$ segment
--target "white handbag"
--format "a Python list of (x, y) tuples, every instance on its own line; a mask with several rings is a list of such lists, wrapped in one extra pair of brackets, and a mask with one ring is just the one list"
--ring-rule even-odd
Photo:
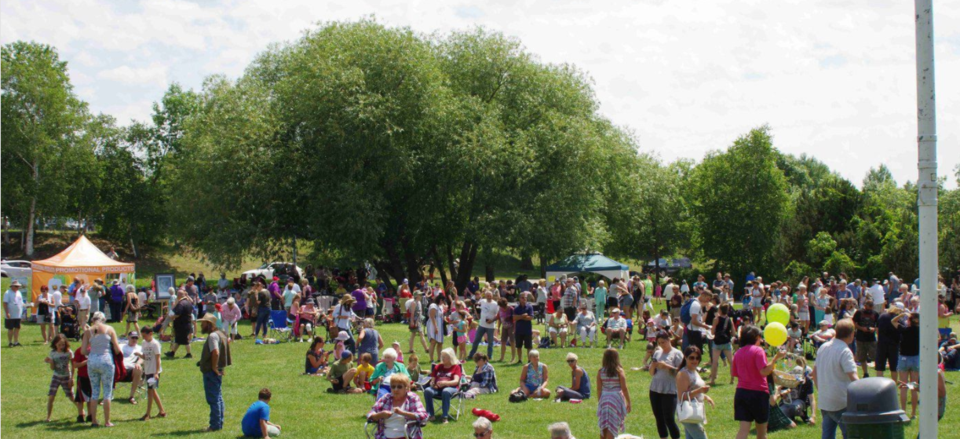
[(688, 392), (681, 396), (676, 409), (680, 423), (702, 424), (705, 420), (705, 410), (703, 402), (697, 400), (691, 397)]

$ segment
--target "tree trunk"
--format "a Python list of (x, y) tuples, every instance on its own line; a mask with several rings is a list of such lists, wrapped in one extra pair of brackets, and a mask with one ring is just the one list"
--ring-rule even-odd
[[(446, 245), (446, 250), (448, 262), (450, 273), (451, 279), (458, 279), (459, 277), (458, 273), (460, 268), (455, 263), (451, 247)], [(466, 247), (468, 243), (464, 242), (464, 247)], [(460, 262), (462, 265), (463, 260), (462, 256)], [(464, 253), (461, 251), (461, 255)], [(460, 289), (459, 285), (457, 289)]]
[(475, 265), (478, 248), (476, 244), (465, 242), (461, 250), (460, 261), (456, 283), (458, 290), (463, 290), (471, 280), (471, 276), (474, 265)]
[(533, 270), (534, 266), (531, 253), (525, 253), (521, 255), (520, 268), (524, 270)]
[(32, 258), (34, 254), (34, 234), (36, 211), (36, 195), (31, 200), (28, 218), (28, 224), (26, 230), (26, 243), (25, 256), (28, 258)]
[(136, 245), (134, 240), (131, 236), (130, 241), (130, 242), (133, 253), (135, 259), (139, 259), (139, 257)]
[(438, 268), (440, 273), (441, 281), (445, 289), (448, 282), (448, 277), (443, 265), (441, 256), (437, 250), (435, 244), (431, 249), (432, 256), (434, 261), (434, 265)]

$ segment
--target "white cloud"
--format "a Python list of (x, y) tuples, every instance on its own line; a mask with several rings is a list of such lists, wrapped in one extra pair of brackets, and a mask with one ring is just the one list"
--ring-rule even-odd
[(156, 86), (165, 87), (167, 84), (167, 78), (166, 67), (160, 64), (155, 64), (148, 67), (140, 68), (132, 67), (125, 65), (106, 70), (101, 71), (96, 75), (100, 79), (119, 82), (123, 84), (132, 85)]
[[(293, 40), (319, 22), (356, 19), (374, 14), (377, 20), (390, 26), (408, 26), (423, 33), (444, 32), (481, 25), (519, 38), (528, 50), (546, 62), (574, 64), (592, 77), (603, 115), (639, 134), (642, 148), (670, 160), (681, 157), (700, 159), (707, 150), (724, 148), (748, 129), (769, 122), (778, 148), (788, 153), (810, 153), (858, 185), (870, 167), (886, 163), (900, 182), (916, 179), (916, 148), (914, 15), (912, 2), (890, 0), (866, 2), (817, 0), (769, 3), (726, 0), (703, 2), (613, 0), (599, 4), (573, 1), (497, 0), (488, 1), (366, 0), (336, 2), (223, 0), (219, 2), (155, 1), (122, 4), (105, 0), (79, 0), (68, 2), (11, 0), (0, 3), (0, 40), (32, 39), (57, 46), (71, 71), (95, 111), (114, 112), (120, 121), (149, 116), (151, 102), (159, 99), (171, 80), (197, 89), (206, 75), (222, 73), (235, 77), (270, 43)], [(939, 2), (935, 11), (940, 174), (947, 175), (960, 161), (960, 59), (960, 2)]]

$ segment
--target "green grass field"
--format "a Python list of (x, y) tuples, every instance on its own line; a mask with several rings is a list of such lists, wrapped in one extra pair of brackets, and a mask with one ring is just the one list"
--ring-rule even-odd
[[(136, 407), (126, 402), (130, 384), (119, 384), (116, 389), (112, 420), (117, 426), (106, 431), (75, 423), (76, 408), (60, 394), (55, 404), (52, 423), (44, 423), (46, 396), (51, 374), (44, 360), (49, 347), (42, 345), (38, 325), (24, 326), (21, 338), (22, 348), (0, 348), (2, 392), (2, 434), (6, 437), (100, 437), (106, 433), (111, 437), (175, 437), (199, 434), (207, 424), (208, 407), (205, 402), (200, 374), (193, 360), (179, 358), (163, 362), (161, 393), (169, 417), (142, 422), (138, 420), (145, 410), (145, 398)], [(307, 344), (289, 343), (257, 347), (249, 338), (233, 344), (234, 366), (228, 369), (224, 382), (224, 396), (226, 404), (225, 430), (203, 435), (212, 438), (240, 437), (240, 419), (260, 388), (268, 387), (273, 391), (272, 421), (281, 425), (285, 437), (363, 438), (364, 417), (374, 401), (368, 395), (335, 395), (324, 393), (329, 384), (321, 378), (301, 375)], [(521, 367), (495, 362), (501, 393), (464, 401), (465, 416), (446, 425), (432, 424), (424, 429), (426, 437), (469, 437), (474, 416), (468, 411), (474, 407), (486, 408), (500, 414), (503, 420), (495, 424), (495, 438), (544, 438), (550, 422), (568, 421), (576, 436), (582, 438), (597, 437), (596, 400), (592, 399), (579, 404), (560, 404), (549, 401), (529, 401), (514, 405), (507, 401), (508, 392), (517, 386)], [(651, 438), (658, 436), (648, 400), (649, 373), (629, 369), (639, 366), (644, 354), (643, 344), (635, 341), (622, 351), (621, 358), (627, 373), (633, 409), (627, 420), (627, 432)], [(733, 438), (739, 425), (733, 419), (732, 403), (734, 386), (728, 384), (729, 368), (721, 367), (719, 384), (709, 392), (717, 403), (716, 409), (708, 409), (708, 434), (714, 438)], [(570, 372), (564, 361), (567, 351), (576, 352), (593, 380), (600, 363), (602, 349), (544, 349), (542, 359), (550, 368), (550, 387), (570, 384)], [(947, 415), (940, 424), (941, 438), (960, 428), (960, 416), (954, 415), (960, 399), (957, 385), (948, 385), (949, 402)], [(386, 344), (399, 339), (406, 350), (407, 329), (402, 324), (378, 325)], [(817, 427), (801, 425), (796, 430), (776, 432), (771, 436), (785, 439), (819, 437), (819, 415)], [(907, 428), (907, 437), (916, 437), (918, 426), (913, 421)], [(960, 373), (949, 373), (948, 381), (960, 382)], [(241, 324), (241, 335), (250, 333), (249, 325)], [(466, 368), (469, 373), (474, 370), (471, 362)], [(195, 342), (194, 349), (198, 353), (201, 345)]]

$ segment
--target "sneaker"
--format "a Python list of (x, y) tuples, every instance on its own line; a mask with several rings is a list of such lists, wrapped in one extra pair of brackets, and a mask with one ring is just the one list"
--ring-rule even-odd
[(77, 423), (83, 423), (84, 421), (84, 416), (82, 415), (78, 415), (77, 418)]
[(167, 352), (163, 355), (167, 358), (174, 358), (174, 353), (172, 352)]
[(193, 357), (191, 353), (189, 353), (185, 355), (184, 358), (191, 359), (189, 358), (193, 358)]

